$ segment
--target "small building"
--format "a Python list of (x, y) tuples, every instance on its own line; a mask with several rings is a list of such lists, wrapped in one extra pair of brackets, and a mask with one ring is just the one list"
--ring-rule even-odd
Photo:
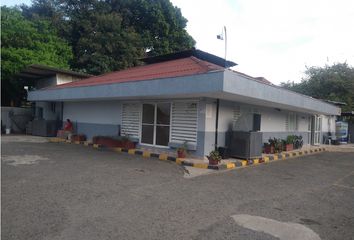
[(254, 78), (228, 68), (237, 64), (199, 50), (192, 49), (178, 53), (144, 59), (145, 65), (135, 67), (124, 70), (36, 90), (28, 92), (28, 100), (45, 109), (43, 115), (46, 120), (53, 120), (60, 116), (60, 122), (71, 118), (78, 134), (84, 134), (89, 138), (98, 135), (123, 135), (137, 139), (140, 145), (144, 145), (161, 148), (175, 147), (187, 142), (188, 148), (197, 156), (204, 156), (217, 146), (222, 147), (227, 145), (228, 132), (239, 131), (249, 132), (254, 131), (262, 132), (262, 141), (264, 142), (273, 137), (285, 139), (290, 134), (302, 135), (305, 144), (321, 144), (326, 135), (335, 133), (335, 116), (340, 115), (340, 108), (326, 102), (281, 88), (272, 84), (264, 78)]
[[(41, 89), (45, 89), (63, 84), (69, 83), (84, 79), (93, 76), (88, 74), (76, 72), (74, 71), (61, 69), (43, 65), (35, 64), (34, 64), (28, 66), (17, 74), (18, 79), (24, 83), (28, 90), (33, 91)], [(62, 118), (59, 116), (53, 117), (48, 115), (53, 115), (51, 111), (47, 111), (56, 107), (61, 107), (61, 102), (36, 102), (37, 111), (42, 111), (39, 113), (37, 113), (37, 117), (42, 118), (42, 114), (44, 114), (44, 119), (53, 120)], [(55, 104), (56, 106), (52, 105)]]

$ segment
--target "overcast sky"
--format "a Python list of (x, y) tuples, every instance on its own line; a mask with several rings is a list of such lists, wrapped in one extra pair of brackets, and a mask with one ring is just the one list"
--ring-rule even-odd
[[(290, 80), (297, 82), (301, 80), (306, 66), (322, 66), (336, 62), (346, 62), (354, 67), (354, 0), (269, 0), (265, 1), (259, 0), (217, 0), (213, 1), (199, 0), (171, 0), (174, 5), (181, 8), (183, 16), (188, 19), (187, 31), (197, 41), (196, 48), (224, 58), (224, 42), (216, 39), (216, 35), (221, 33), (223, 26), (227, 27), (227, 59), (234, 61), (239, 64), (234, 69), (256, 77), (262, 76), (276, 84)], [(2, 0), (1, 5), (12, 5), (22, 3), (29, 4), (29, 0)]]

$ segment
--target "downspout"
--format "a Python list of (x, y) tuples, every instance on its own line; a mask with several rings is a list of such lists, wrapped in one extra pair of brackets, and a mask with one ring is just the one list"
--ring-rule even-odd
[(218, 129), (219, 113), (219, 105), (220, 101), (218, 98), (216, 101), (216, 114), (215, 129), (215, 151), (219, 150), (218, 149)]

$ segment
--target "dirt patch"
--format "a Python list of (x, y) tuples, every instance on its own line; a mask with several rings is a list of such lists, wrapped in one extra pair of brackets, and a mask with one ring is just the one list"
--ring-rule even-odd
[(4, 155), (3, 157), (2, 155), (2, 161), (7, 164), (9, 165), (16, 166), (21, 165), (25, 165), (38, 164), (40, 160), (41, 161), (45, 160), (49, 160), (48, 158), (42, 157), (38, 155), (14, 155), (8, 156)]

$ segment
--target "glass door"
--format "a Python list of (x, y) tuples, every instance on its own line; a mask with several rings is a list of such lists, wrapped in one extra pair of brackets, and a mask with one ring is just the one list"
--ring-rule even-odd
[(160, 103), (152, 104), (143, 104), (142, 124), (141, 143), (145, 144), (161, 146), (168, 146), (169, 141), (170, 137), (170, 113), (171, 107), (170, 103)]
[(321, 141), (321, 134), (322, 124), (321, 117), (317, 116), (315, 116), (315, 128), (314, 139), (314, 143), (315, 145), (319, 145)]
[(316, 115), (312, 117), (311, 132), (311, 143), (314, 145), (319, 145), (321, 141), (322, 122), (322, 118)]
[(155, 104), (143, 104), (142, 124), (141, 143), (154, 145), (154, 137), (155, 117)]
[(157, 104), (156, 105), (156, 109), (157, 113), (156, 116), (156, 120), (155, 137), (156, 135), (155, 141), (155, 145), (166, 146), (168, 146), (169, 141), (170, 137), (170, 112), (171, 108), (170, 103), (159, 103)]

